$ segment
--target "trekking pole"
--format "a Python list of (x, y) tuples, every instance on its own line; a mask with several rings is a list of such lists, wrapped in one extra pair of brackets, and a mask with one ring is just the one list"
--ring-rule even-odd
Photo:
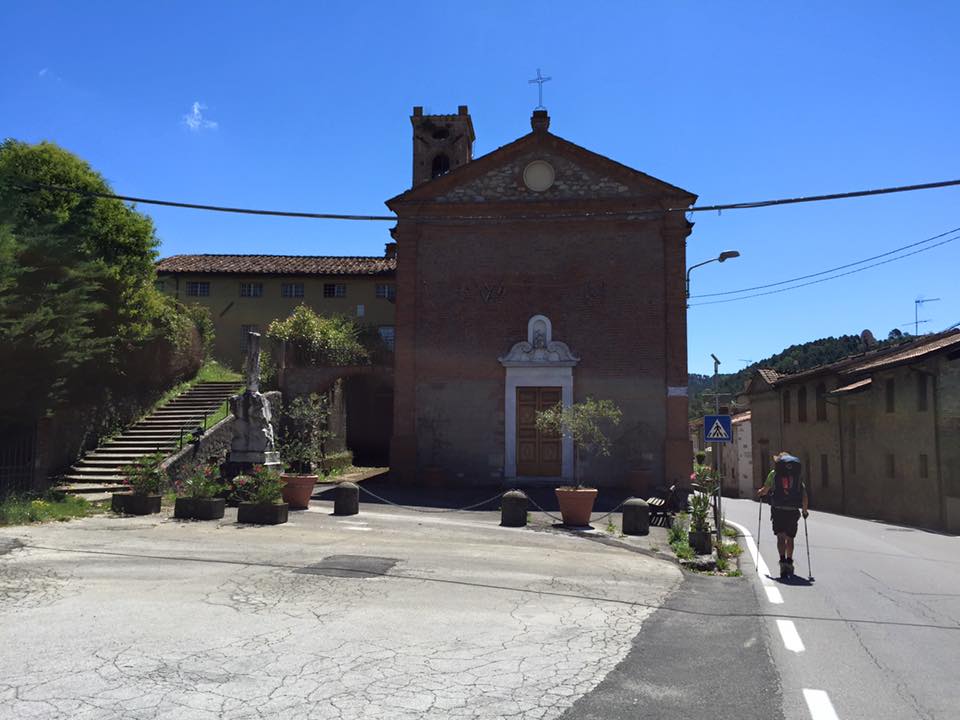
[(760, 537), (761, 533), (762, 515), (762, 510), (763, 500), (762, 495), (759, 500), (758, 507), (758, 529), (756, 537), (756, 541), (758, 558), (759, 560)]
[(808, 562), (808, 580), (812, 582), (813, 580), (811, 565), (809, 546), (809, 540), (807, 528), (807, 518), (808, 517), (804, 516), (804, 526), (806, 547), (806, 551)]

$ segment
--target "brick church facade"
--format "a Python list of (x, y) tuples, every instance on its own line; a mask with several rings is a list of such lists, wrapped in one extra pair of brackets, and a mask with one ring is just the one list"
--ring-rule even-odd
[(399, 218), (393, 234), (397, 243), (395, 388), (391, 468), (397, 480), (409, 480), (438, 472), (447, 483), (476, 484), (527, 479), (554, 482), (574, 476), (572, 443), (540, 434), (532, 424), (536, 409), (593, 398), (614, 400), (624, 412), (611, 455), (581, 466), (582, 479), (597, 486), (624, 486), (633, 470), (645, 469), (654, 481), (676, 482), (688, 476), (692, 450), (687, 433), (687, 385), (685, 244), (692, 227), (681, 210), (696, 201), (692, 193), (615, 162), (552, 134), (546, 110), (533, 111), (532, 132), (482, 157), (472, 159), (473, 124), (465, 106), (453, 115), (428, 115), (413, 109), (413, 188), (386, 202)]

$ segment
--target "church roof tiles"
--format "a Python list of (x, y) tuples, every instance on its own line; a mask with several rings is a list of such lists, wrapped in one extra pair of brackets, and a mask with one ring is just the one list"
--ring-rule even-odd
[(176, 255), (161, 260), (155, 265), (158, 273), (167, 273), (273, 275), (384, 275), (393, 274), (396, 269), (396, 258), (386, 257), (304, 256), (288, 255), (221, 255), (199, 254), (195, 255)]

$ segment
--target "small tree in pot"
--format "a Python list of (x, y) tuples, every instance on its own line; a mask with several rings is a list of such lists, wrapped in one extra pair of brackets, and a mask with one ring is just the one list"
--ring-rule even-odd
[(284, 481), (283, 497), (292, 509), (306, 509), (319, 478), (315, 471), (318, 467), (325, 471), (326, 443), (334, 435), (329, 431), (330, 404), (328, 395), (314, 393), (307, 397), (297, 397), (285, 407), (281, 420), (281, 440), (278, 447), (289, 471), (281, 476)]
[(690, 475), (691, 482), (695, 484), (695, 492), (690, 499), (691, 515), (691, 524), (688, 539), (689, 545), (699, 554), (709, 554), (712, 550), (712, 533), (710, 532), (709, 517), (712, 505), (712, 499), (717, 488), (717, 484), (708, 466), (697, 463), (694, 467), (694, 472)]
[(584, 487), (580, 471), (580, 460), (584, 454), (594, 456), (609, 455), (611, 447), (610, 430), (621, 422), (622, 412), (613, 401), (588, 398), (584, 401), (564, 407), (559, 404), (549, 409), (537, 412), (536, 428), (542, 433), (553, 433), (572, 440), (574, 447), (574, 473), (575, 487), (560, 487), (555, 490), (564, 524), (574, 526), (588, 525), (597, 493), (595, 488)]
[(143, 515), (159, 513), (161, 508), (161, 491), (166, 481), (166, 471), (161, 467), (165, 458), (162, 453), (158, 452), (136, 459), (126, 470), (123, 483), (129, 489), (129, 493), (117, 493), (112, 496), (111, 508), (115, 512), (124, 514)]

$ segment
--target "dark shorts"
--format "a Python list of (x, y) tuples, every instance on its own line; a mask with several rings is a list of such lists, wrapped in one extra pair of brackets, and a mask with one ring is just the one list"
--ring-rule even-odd
[(791, 538), (795, 538), (798, 531), (798, 524), (800, 516), (800, 510), (795, 508), (781, 508), (773, 507), (771, 510), (771, 520), (774, 534), (778, 535), (782, 533)]

